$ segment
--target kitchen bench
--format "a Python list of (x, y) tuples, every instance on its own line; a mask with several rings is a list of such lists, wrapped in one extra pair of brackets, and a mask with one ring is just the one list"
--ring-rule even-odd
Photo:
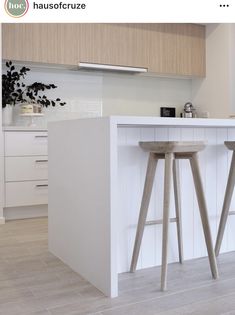
[[(108, 117), (56, 122), (49, 123), (49, 250), (108, 296), (114, 297), (118, 295), (118, 273), (129, 271), (147, 163), (148, 154), (139, 148), (138, 142), (154, 140), (163, 141), (193, 141), (200, 140), (207, 141), (208, 145), (206, 149), (200, 153), (199, 160), (208, 208), (213, 241), (215, 241), (224, 195), (231, 155), (224, 145), (224, 140), (235, 140), (235, 119), (198, 119), (147, 117), (124, 117), (114, 116)], [(181, 161), (180, 173), (182, 196), (182, 218), (185, 260), (206, 256), (206, 252), (189, 164), (187, 161)], [(140, 257), (138, 262), (137, 269), (161, 265), (161, 225), (149, 225), (145, 230)], [(162, 218), (163, 162), (160, 160), (149, 211), (148, 221)], [(235, 224), (235, 216), (230, 216), (221, 251), (226, 252), (235, 250), (234, 234)], [(178, 262), (176, 224), (171, 222), (169, 241), (169, 262)], [(233, 198), (231, 207), (235, 207), (235, 198)], [(172, 202), (172, 213), (174, 213), (174, 202)]]

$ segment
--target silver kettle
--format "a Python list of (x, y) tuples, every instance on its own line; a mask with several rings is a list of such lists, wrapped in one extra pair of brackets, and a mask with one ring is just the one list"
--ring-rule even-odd
[(196, 111), (191, 102), (186, 102), (188, 103), (185, 103), (182, 114), (181, 113), (181, 117), (186, 118), (195, 118), (196, 116)]

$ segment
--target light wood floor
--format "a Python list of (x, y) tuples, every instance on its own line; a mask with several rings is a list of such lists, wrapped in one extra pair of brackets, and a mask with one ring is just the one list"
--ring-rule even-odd
[(47, 220), (43, 218), (8, 222), (7, 224), (0, 226), (0, 315), (76, 315), (80, 314), (119, 315), (181, 315), (185, 314), (196, 315), (215, 315), (219, 314), (228, 315), (235, 314), (235, 253), (231, 253), (220, 256), (219, 261), (220, 279), (216, 281), (211, 279), (210, 272), (207, 259), (203, 259), (185, 262), (183, 266), (179, 264), (171, 264), (169, 268), (168, 291), (164, 293), (159, 291), (160, 277), (160, 268), (152, 268), (138, 271), (134, 274), (122, 274), (119, 279), (120, 295), (117, 299), (106, 298), (96, 289), (47, 251)]

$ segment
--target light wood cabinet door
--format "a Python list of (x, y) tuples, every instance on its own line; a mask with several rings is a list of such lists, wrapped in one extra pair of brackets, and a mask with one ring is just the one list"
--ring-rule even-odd
[(77, 24), (3, 24), (3, 58), (6, 59), (35, 62), (60, 64), (65, 65), (76, 65), (80, 62), (87, 62), (148, 68), (149, 72), (168, 75), (205, 76), (205, 27), (201, 25), (187, 24), (133, 24), (111, 24), (93, 23), (89, 24), (79, 23)]
[(30, 23), (28, 24), (3, 24), (2, 29), (2, 53), (3, 59), (22, 61), (45, 63), (50, 63), (66, 65), (72, 65), (76, 64), (78, 59), (77, 52), (77, 47), (76, 43), (77, 39), (77, 29), (76, 24), (56, 24)]
[(149, 49), (148, 64), (148, 68), (150, 72), (154, 72), (162, 74), (172, 74), (177, 72), (177, 54), (176, 35), (176, 31), (174, 32), (171, 31), (172, 27), (171, 24), (148, 24), (149, 30)]
[(79, 40), (80, 44), (78, 53), (80, 62), (86, 62), (128, 66), (139, 67), (146, 67), (148, 60), (148, 30), (144, 24), (80, 24), (80, 31)]
[(198, 76), (205, 77), (206, 75), (206, 53), (205, 26), (197, 25), (192, 25), (191, 42), (191, 53), (192, 55), (191, 72), (194, 76)]
[(205, 32), (205, 26), (201, 25), (189, 24), (174, 24), (175, 28), (178, 29), (177, 40), (177, 73), (184, 75), (199, 76), (204, 77), (206, 74), (206, 66), (205, 61), (206, 55)]
[(205, 76), (205, 27), (201, 25), (185, 24), (149, 24), (149, 56), (148, 65), (149, 71), (161, 74), (193, 76)]

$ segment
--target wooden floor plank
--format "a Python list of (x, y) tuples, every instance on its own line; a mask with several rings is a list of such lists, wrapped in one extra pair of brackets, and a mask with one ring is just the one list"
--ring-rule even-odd
[(176, 263), (169, 265), (168, 282), (168, 291), (163, 293), (159, 290), (160, 284), (160, 267), (155, 267), (138, 271), (134, 274), (124, 273), (119, 276), (119, 297), (114, 299), (107, 298), (99, 291), (55, 257), (47, 250), (47, 218), (11, 221), (0, 227), (0, 315), (82, 315), (86, 314), (105, 315), (140, 315), (182, 315), (186, 314), (201, 315), (235, 315), (235, 252), (220, 255), (219, 262), (220, 279), (215, 281), (211, 277), (207, 258), (190, 261), (186, 261), (183, 265)]

